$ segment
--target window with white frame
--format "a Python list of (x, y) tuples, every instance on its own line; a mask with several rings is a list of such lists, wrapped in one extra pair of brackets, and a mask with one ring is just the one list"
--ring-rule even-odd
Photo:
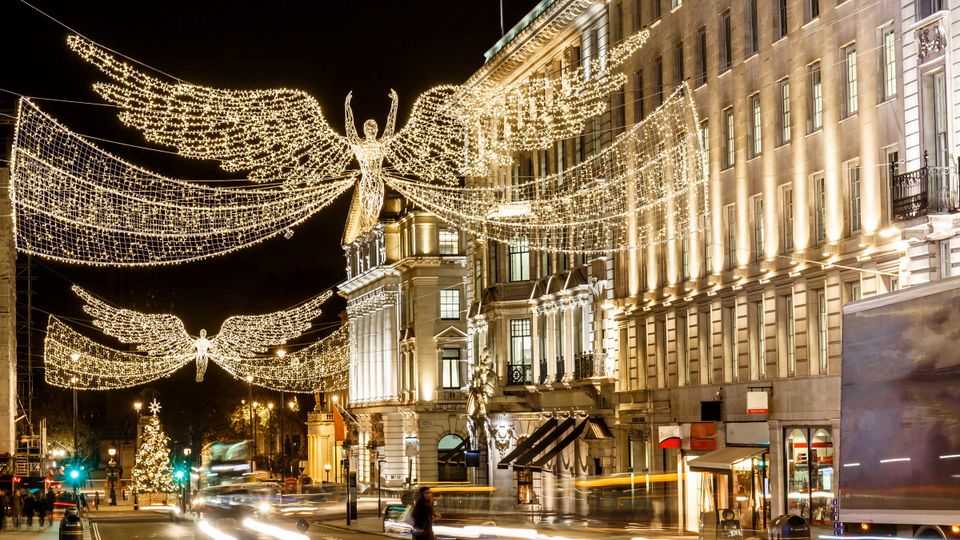
[(750, 142), (749, 149), (751, 158), (760, 155), (762, 148), (762, 121), (760, 95), (755, 94), (749, 97), (750, 107)]
[(462, 387), (464, 382), (461, 372), (461, 349), (457, 348), (443, 347), (441, 353), (441, 368), (442, 384), (444, 389), (458, 389)]
[(857, 54), (855, 45), (850, 45), (842, 49), (844, 80), (843, 102), (842, 113), (845, 118), (858, 113), (858, 90), (857, 67)]
[(820, 0), (803, 0), (804, 8), (804, 23), (807, 23), (819, 17), (820, 13)]
[(916, 17), (918, 20), (923, 19), (943, 9), (943, 0), (918, 0), (915, 4), (917, 13)]
[(697, 31), (697, 75), (695, 79), (695, 85), (699, 87), (707, 82), (707, 71), (708, 61), (706, 27), (700, 27)]
[(673, 49), (674, 53), (674, 85), (678, 86), (683, 83), (684, 77), (684, 53), (683, 40), (676, 42)]
[(726, 249), (727, 263), (727, 267), (731, 269), (738, 265), (736, 239), (737, 238), (736, 231), (737, 226), (736, 211), (736, 204), (730, 204), (725, 207)]
[(817, 316), (815, 320), (817, 328), (817, 358), (820, 375), (828, 373), (828, 332), (827, 303), (825, 289), (817, 289), (815, 293)]
[(710, 143), (710, 133), (708, 120), (704, 120), (700, 123), (699, 136), (702, 152), (702, 172), (704, 179), (709, 179), (709, 165)]
[(686, 314), (678, 314), (676, 318), (676, 343), (678, 379), (678, 386), (690, 385), (689, 345), (687, 337), (688, 333), (688, 319)]
[(713, 333), (710, 309), (698, 312), (698, 339), (700, 382), (706, 384), (715, 381), (713, 354)]
[(812, 183), (814, 192), (815, 230), (815, 235), (817, 243), (823, 243), (826, 239), (826, 199), (825, 178), (822, 173), (814, 174)]
[(441, 229), (439, 232), (439, 251), (441, 255), (455, 255), (459, 254), (459, 234), (456, 230), (450, 229)]
[(757, 261), (762, 260), (765, 255), (765, 215), (763, 195), (757, 195), (752, 198), (752, 204), (754, 227), (753, 235), (754, 244), (753, 255), (753, 259)]
[(440, 318), (444, 320), (456, 320), (460, 319), (461, 312), (460, 303), (460, 291), (457, 289), (442, 289), (440, 292)]
[(813, 132), (822, 128), (823, 104), (821, 67), (819, 61), (809, 66), (808, 70), (809, 92), (810, 100), (808, 124), (808, 132)]
[(850, 222), (850, 229), (851, 233), (859, 232), (862, 228), (862, 204), (861, 169), (858, 161), (852, 161), (846, 164), (846, 173), (848, 185)]
[(725, 132), (724, 133), (724, 151), (723, 160), (725, 169), (732, 167), (735, 163), (735, 130), (733, 107), (723, 110)]
[(784, 79), (778, 82), (779, 110), (779, 143), (785, 144), (791, 141), (791, 129), (792, 125), (791, 120), (790, 88), (788, 79)]
[(737, 354), (737, 344), (735, 310), (734, 306), (723, 306), (721, 313), (724, 371), (724, 382), (736, 382), (738, 378), (738, 374), (739, 368)]
[(658, 107), (663, 103), (664, 95), (663, 61), (661, 56), (657, 56), (654, 60), (653, 70), (654, 84), (654, 107)]
[(510, 319), (510, 372), (508, 376), (508, 384), (527, 384), (532, 383), (532, 344), (531, 319)]
[(880, 49), (881, 71), (881, 98), (884, 100), (890, 99), (896, 96), (897, 91), (896, 36), (893, 24), (880, 29)]
[(787, 252), (793, 250), (794, 246), (794, 206), (792, 185), (788, 184), (781, 187), (781, 201), (782, 209), (781, 213), (783, 218), (783, 252)]
[(508, 259), (510, 282), (530, 280), (530, 268), (529, 245), (528, 240), (526, 236), (522, 236), (508, 243)]
[(783, 335), (783, 341), (785, 350), (786, 370), (787, 376), (791, 377), (796, 374), (795, 337), (795, 322), (793, 294), (786, 294), (781, 297), (781, 307), (782, 311), (781, 316), (784, 323), (782, 327)]
[(680, 245), (680, 262), (679, 277), (680, 281), (685, 281), (689, 276), (689, 259), (690, 239), (689, 235), (684, 235), (681, 240)]
[(754, 327), (753, 331), (754, 351), (754, 358), (756, 363), (755, 374), (757, 378), (762, 380), (766, 378), (766, 357), (764, 307), (762, 299), (753, 303), (753, 319)]

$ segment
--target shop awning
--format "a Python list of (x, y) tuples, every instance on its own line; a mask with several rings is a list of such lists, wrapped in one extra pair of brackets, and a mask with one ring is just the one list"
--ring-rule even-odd
[(732, 470), (734, 464), (744, 460), (752, 458), (767, 451), (767, 447), (726, 447), (689, 460), (690, 469), (694, 471), (719, 472), (728, 472)]
[(542, 438), (539, 442), (527, 451), (517, 457), (513, 464), (516, 467), (522, 467), (527, 465), (545, 450), (549, 445), (553, 443), (565, 432), (569, 429), (574, 426), (575, 422), (574, 418), (567, 418), (553, 430)]
[(581, 436), (590, 422), (590, 420), (584, 420), (570, 433), (556, 444), (553, 448), (529, 465), (529, 468), (533, 470), (542, 470), (545, 464), (549, 462), (553, 458)]
[(551, 430), (557, 426), (558, 422), (556, 418), (550, 418), (536, 430), (522, 443), (517, 446), (499, 461), (497, 465), (498, 469), (508, 469), (514, 460), (534, 446), (543, 437)]
[(599, 440), (612, 439), (613, 435), (606, 423), (602, 418), (589, 418), (587, 422), (585, 439), (590, 440)]

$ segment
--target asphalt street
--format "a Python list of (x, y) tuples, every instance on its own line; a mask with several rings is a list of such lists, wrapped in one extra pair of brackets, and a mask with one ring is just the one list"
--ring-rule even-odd
[[(90, 527), (92, 540), (180, 539), (185, 538), (201, 540), (212, 538), (205, 534), (191, 521), (172, 522), (163, 518), (153, 518), (141, 515), (118, 515), (92, 521)], [(316, 523), (306, 533), (309, 538), (328, 540), (348, 539), (353, 540), (384, 539), (383, 536), (347, 530)], [(242, 530), (231, 519), (218, 523), (218, 530), (238, 540), (250, 540), (270, 537)], [(292, 524), (288, 523), (282, 527), (293, 530)]]

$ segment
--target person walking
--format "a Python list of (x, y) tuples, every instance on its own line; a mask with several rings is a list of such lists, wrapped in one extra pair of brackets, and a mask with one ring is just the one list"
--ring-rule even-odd
[(95, 491), (94, 496), (94, 510), (99, 510), (100, 502), (100, 500), (99, 491)]
[(48, 488), (45, 498), (45, 502), (47, 507), (49, 519), (49, 523), (52, 527), (54, 517), (54, 513), (56, 506), (56, 496), (52, 488)]
[(11, 494), (11, 515), (12, 525), (15, 529), (19, 529), (20, 525), (20, 519), (22, 511), (22, 497), (19, 490), (14, 490)]
[(32, 494), (28, 491), (26, 491), (23, 498), (23, 513), (26, 519), (27, 529), (32, 528), (34, 512), (35, 512), (35, 501)]
[(38, 524), (41, 529), (44, 527), (46, 521), (47, 511), (47, 506), (45, 498), (43, 493), (39, 491), (34, 497), (34, 502), (36, 510), (38, 517)]
[(412, 535), (414, 540), (435, 540), (433, 529), (433, 522), (436, 515), (434, 509), (434, 495), (429, 486), (424, 486), (419, 489), (418, 494), (413, 506), (412, 513), (413, 528)]

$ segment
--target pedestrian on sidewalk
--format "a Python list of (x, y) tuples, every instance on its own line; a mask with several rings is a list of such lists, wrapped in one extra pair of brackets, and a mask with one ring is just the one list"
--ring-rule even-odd
[(99, 510), (100, 502), (100, 500), (99, 491), (95, 491), (94, 496), (94, 510)]
[(14, 490), (11, 494), (11, 521), (12, 519), (14, 529), (19, 529), (20, 525), (20, 518), (22, 510), (22, 498), (19, 490)]
[(56, 500), (56, 496), (52, 488), (48, 488), (45, 498), (45, 502), (47, 507), (49, 519), (49, 523), (52, 527), (54, 517), (54, 513), (56, 506), (55, 504)]
[(32, 528), (34, 512), (35, 512), (35, 501), (32, 494), (28, 491), (24, 494), (23, 501), (23, 513), (26, 519), (26, 523), (28, 528)]
[(38, 522), (39, 528), (43, 528), (45, 524), (47, 512), (47, 506), (46, 501), (42, 492), (35, 494), (35, 505), (38, 517)]
[(434, 509), (434, 495), (429, 486), (424, 486), (419, 489), (418, 494), (412, 509), (413, 527), (412, 535), (414, 540), (436, 540), (432, 529), (433, 521), (436, 516)]

